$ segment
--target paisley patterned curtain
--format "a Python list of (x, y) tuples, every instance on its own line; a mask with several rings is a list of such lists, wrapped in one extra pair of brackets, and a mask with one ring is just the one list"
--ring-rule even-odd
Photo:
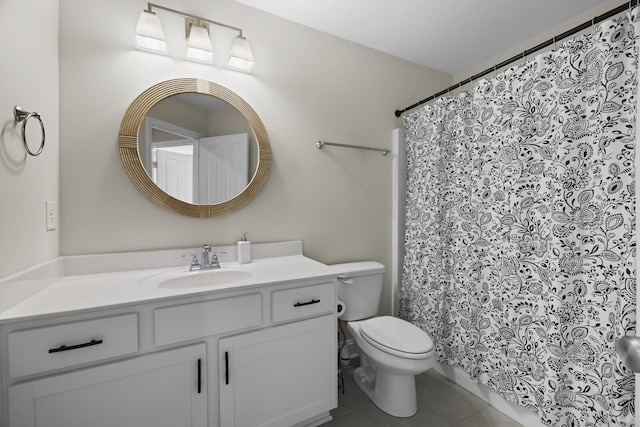
[(496, 391), (507, 400), (538, 413), (544, 424), (552, 426), (632, 426), (634, 421), (634, 377), (615, 356), (615, 340), (623, 335), (635, 333), (635, 149), (638, 48), (638, 8), (623, 17), (606, 21), (589, 34), (571, 39), (556, 49), (477, 85), (470, 93), (440, 99), (403, 119), (408, 148), (408, 181), (404, 272), (400, 293), (401, 317), (423, 328), (436, 341), (437, 362), (461, 368), (472, 378)]

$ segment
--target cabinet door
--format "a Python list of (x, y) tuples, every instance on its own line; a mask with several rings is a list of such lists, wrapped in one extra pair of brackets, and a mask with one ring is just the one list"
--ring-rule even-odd
[(313, 418), (326, 413), (337, 406), (336, 319), (334, 315), (321, 317), (226, 338), (219, 341), (220, 373), (220, 409), (221, 427), (290, 426)]
[(146, 427), (207, 426), (207, 413), (205, 373), (206, 348), (203, 344), (156, 353), (102, 366), (77, 371), (15, 385), (9, 388), (9, 409), (10, 427), (122, 427), (127, 426)]

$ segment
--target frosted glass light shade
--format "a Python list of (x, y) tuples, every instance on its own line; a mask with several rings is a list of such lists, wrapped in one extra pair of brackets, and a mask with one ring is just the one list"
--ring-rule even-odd
[(136, 47), (139, 49), (146, 50), (166, 54), (167, 52), (164, 32), (159, 18), (156, 14), (143, 10), (140, 15), (136, 29)]
[(207, 28), (195, 25), (191, 27), (187, 43), (187, 49), (186, 58), (190, 60), (201, 62), (212, 63), (213, 61), (213, 47)]
[(250, 46), (246, 39), (241, 36), (237, 36), (233, 43), (230, 54), (227, 66), (230, 68), (249, 73), (254, 69), (255, 63)]

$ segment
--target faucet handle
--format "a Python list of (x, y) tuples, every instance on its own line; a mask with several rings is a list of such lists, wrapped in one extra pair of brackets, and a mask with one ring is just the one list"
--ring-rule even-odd
[(190, 266), (189, 271), (199, 270), (201, 267), (200, 263), (199, 263), (197, 255), (193, 254), (186, 254), (181, 256), (184, 257), (191, 256), (191, 262)]
[(215, 253), (213, 253), (211, 259), (210, 265), (214, 268), (220, 268), (220, 266), (217, 254)]

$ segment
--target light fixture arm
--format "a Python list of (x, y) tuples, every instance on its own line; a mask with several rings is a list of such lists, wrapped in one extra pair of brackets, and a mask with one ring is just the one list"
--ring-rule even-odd
[(243, 29), (239, 28), (198, 16), (190, 14), (156, 4), (152, 3), (148, 3), (147, 12), (154, 14), (152, 9), (154, 8), (182, 16), (186, 18), (190, 18), (196, 21), (197, 23), (204, 22), (218, 26), (224, 27), (238, 32), (241, 38), (243, 34)]

